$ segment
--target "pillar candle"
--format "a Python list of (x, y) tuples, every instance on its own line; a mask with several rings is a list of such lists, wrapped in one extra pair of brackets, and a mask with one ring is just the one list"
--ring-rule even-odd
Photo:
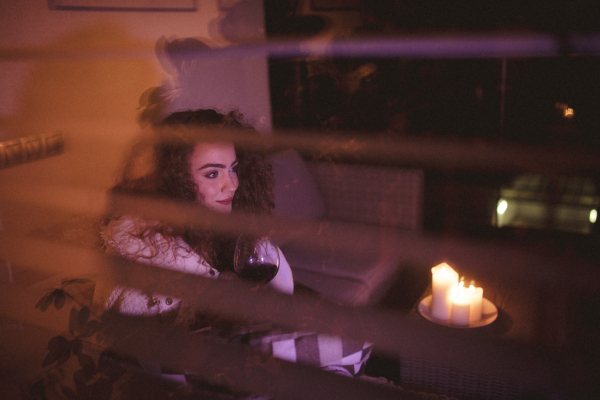
[(432, 297), (430, 309), (432, 317), (441, 320), (449, 320), (451, 315), (451, 290), (458, 285), (458, 275), (447, 263), (442, 263), (432, 268)]
[(454, 288), (451, 295), (452, 299), (451, 316), (450, 322), (454, 325), (459, 326), (468, 326), (470, 322), (471, 297), (466, 288), (463, 287), (461, 281), (461, 285)]
[(470, 322), (475, 322), (481, 320), (482, 316), (483, 293), (483, 289), (480, 287), (475, 287), (472, 283), (469, 287), (469, 294), (471, 303), (470, 314)]

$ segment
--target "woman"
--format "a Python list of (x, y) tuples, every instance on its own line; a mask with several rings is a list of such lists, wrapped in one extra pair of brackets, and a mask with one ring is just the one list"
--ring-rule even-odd
[[(267, 215), (274, 209), (273, 189), (274, 179), (270, 166), (260, 153), (239, 147), (230, 142), (193, 142), (184, 137), (170, 137), (169, 140), (157, 140), (151, 159), (152, 171), (141, 175), (132, 173), (136, 165), (127, 166), (120, 183), (113, 190), (120, 192), (146, 194), (195, 203), (213, 212), (226, 214), (238, 211)], [(111, 218), (101, 232), (108, 252), (133, 260), (152, 265), (216, 278), (233, 269), (233, 256), (236, 238), (190, 227), (179, 228), (128, 215)], [(367, 343), (358, 343), (337, 337), (309, 332), (274, 331), (247, 341), (281, 359), (314, 364), (315, 360), (323, 368), (350, 376), (362, 373), (372, 346)], [(138, 290), (122, 287), (109, 286), (109, 290), (98, 290), (100, 301), (106, 308), (133, 315), (179, 314), (176, 320), (197, 326), (194, 319), (198, 314), (183, 307), (175, 299), (159, 294), (145, 294)], [(198, 110), (175, 113), (166, 118), (162, 124), (163, 132), (177, 132), (190, 127), (209, 129), (233, 129), (256, 135), (256, 130), (240, 122), (238, 113), (220, 114), (213, 110)], [(291, 268), (280, 250), (280, 267), (276, 276), (268, 285), (281, 292), (292, 294), (294, 285)]]
[[(213, 212), (226, 214), (237, 211), (268, 215), (274, 207), (273, 194), (274, 178), (270, 167), (262, 154), (239, 147), (235, 148), (232, 142), (195, 142), (192, 136), (177, 135), (194, 127), (206, 130), (230, 129), (251, 134), (258, 134), (253, 128), (240, 122), (241, 116), (235, 112), (221, 114), (213, 110), (195, 110), (175, 113), (166, 118), (156, 131), (159, 136), (150, 154), (150, 169), (141, 176), (132, 176), (142, 157), (133, 157), (126, 166), (120, 181), (113, 190), (118, 193), (140, 194), (198, 204)], [(201, 231), (190, 226), (179, 228), (129, 215), (108, 218), (101, 231), (107, 253), (119, 255), (127, 259), (160, 267), (217, 278), (224, 272), (233, 270), (233, 256), (236, 238), (207, 231)], [(155, 294), (144, 294), (138, 290), (106, 285), (97, 289), (96, 300), (106, 308), (133, 315), (151, 315), (176, 311), (180, 303), (167, 296)], [(293, 281), (291, 269), (280, 250), (280, 269), (268, 286), (288, 294), (293, 294)]]

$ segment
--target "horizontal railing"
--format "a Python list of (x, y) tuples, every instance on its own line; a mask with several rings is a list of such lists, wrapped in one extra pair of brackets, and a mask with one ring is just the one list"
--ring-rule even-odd
[[(241, 45), (210, 49), (184, 49), (177, 51), (180, 56), (197, 59), (261, 57), (280, 58), (292, 58), (312, 56), (346, 58), (359, 57), (394, 58), (511, 58), (534, 57), (554, 57), (568, 54), (581, 55), (600, 55), (600, 33), (574, 33), (562, 36), (541, 33), (501, 34), (480, 33), (467, 34), (442, 34), (416, 35), (412, 34), (381, 37), (370, 37), (346, 39), (317, 38), (302, 40), (272, 40)], [(64, 49), (63, 48), (33, 47), (0, 48), (0, 61), (39, 59), (105, 58), (155, 58), (154, 49), (149, 50), (140, 46), (127, 46), (120, 48), (92, 48)]]

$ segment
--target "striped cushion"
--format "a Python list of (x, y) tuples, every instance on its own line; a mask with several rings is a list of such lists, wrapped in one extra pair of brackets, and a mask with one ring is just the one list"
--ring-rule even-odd
[(327, 370), (350, 376), (364, 374), (365, 365), (372, 351), (372, 343), (362, 342), (327, 334), (320, 334), (312, 332), (292, 332), (294, 333), (271, 334), (257, 340), (252, 344), (260, 346), (275, 357), (283, 360), (322, 367)]

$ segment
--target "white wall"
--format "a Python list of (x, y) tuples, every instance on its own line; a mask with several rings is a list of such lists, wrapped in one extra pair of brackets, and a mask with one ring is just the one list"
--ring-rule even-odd
[[(126, 151), (140, 132), (137, 120), (140, 97), (147, 89), (162, 85), (170, 85), (168, 109), (163, 114), (174, 110), (211, 107), (223, 110), (236, 107), (245, 115), (246, 119), (261, 131), (269, 131), (271, 124), (267, 63), (265, 58), (219, 59), (208, 62), (196, 61), (182, 73), (174, 73), (170, 66), (157, 58), (155, 47), (160, 39), (196, 38), (213, 48), (264, 39), (262, 0), (197, 0), (197, 12), (121, 11), (66, 11), (50, 10), (46, 0), (0, 1), (0, 98), (0, 141), (26, 136), (62, 132), (66, 140), (66, 152), (62, 155), (0, 170), (0, 200), (13, 197), (9, 189), (16, 183), (32, 186), (73, 187), (103, 190), (112, 184), (115, 173)], [(13, 212), (14, 205), (0, 204), (0, 219), (5, 230), (33, 219)]]
[[(128, 59), (129, 67), (135, 67), (141, 75), (139, 84), (158, 85), (161, 78), (170, 78), (160, 66), (154, 56), (154, 46), (159, 38), (199, 38), (212, 47), (226, 46), (246, 40), (259, 40), (264, 37), (262, 0), (197, 0), (198, 10), (194, 12), (96, 11), (69, 11), (49, 10), (46, 0), (22, 0), (17, 2), (0, 2), (0, 47), (5, 48), (54, 50), (67, 49), (87, 50), (97, 48), (134, 49), (141, 52), (141, 59), (136, 60)], [(214, 77), (218, 85), (211, 84), (211, 88), (218, 86), (232, 97), (224, 99), (222, 92), (209, 90), (194, 99), (198, 102), (220, 106), (235, 104), (252, 119), (268, 130), (270, 123), (269, 114), (267, 74), (265, 60), (225, 60), (211, 71), (218, 70)], [(45, 63), (39, 59), (28, 62), (2, 62), (0, 85), (1, 92), (10, 94), (0, 99), (0, 117), (11, 118), (21, 111), (27, 98), (27, 78)], [(241, 73), (249, 78), (247, 83), (239, 88), (239, 82), (229, 82)], [(43, 78), (61, 80), (59, 76), (46, 73)], [(133, 90), (128, 96), (136, 94), (133, 86), (117, 91), (121, 95), (127, 89)], [(138, 104), (128, 98), (129, 110)], [(87, 103), (94, 102), (94, 97), (88, 96)], [(67, 67), (86, 67), (85, 63)], [(134, 71), (122, 71), (138, 76)], [(189, 104), (189, 106), (201, 106), (205, 104)], [(103, 103), (94, 106), (107, 106)]]

